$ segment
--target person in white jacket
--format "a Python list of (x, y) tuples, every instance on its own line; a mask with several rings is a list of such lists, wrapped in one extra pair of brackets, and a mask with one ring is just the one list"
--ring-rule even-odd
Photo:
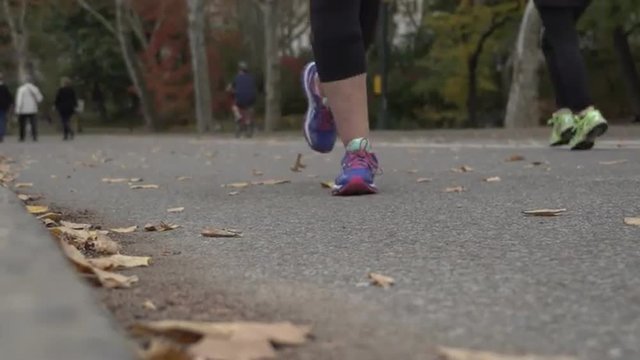
[(15, 111), (18, 116), (19, 126), (20, 130), (19, 134), (21, 142), (25, 141), (27, 123), (30, 123), (33, 141), (37, 141), (37, 125), (36, 116), (38, 112), (38, 104), (43, 101), (43, 96), (39, 89), (28, 80), (18, 88), (15, 105)]

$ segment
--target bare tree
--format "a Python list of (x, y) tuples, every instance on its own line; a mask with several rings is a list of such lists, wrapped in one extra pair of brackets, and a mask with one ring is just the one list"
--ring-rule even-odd
[(265, 42), (265, 88), (266, 98), (265, 121), (265, 131), (269, 132), (274, 130), (277, 122), (281, 116), (281, 85), (280, 57), (279, 40), (279, 11), (280, 5), (278, 0), (254, 0), (261, 10), (263, 14), (263, 19)]
[(29, 0), (19, 0), (17, 8), (14, 14), (14, 6), (10, 0), (3, 0), (3, 10), (4, 16), (9, 28), (12, 46), (14, 50), (16, 64), (17, 66), (19, 80), (23, 81), (30, 75), (28, 46), (29, 34), (28, 29), (25, 24), (27, 12), (29, 5)]
[(199, 133), (203, 133), (207, 131), (212, 124), (212, 105), (211, 92), (206, 45), (205, 31), (206, 27), (204, 5), (204, 0), (188, 0), (189, 12), (189, 33), (195, 94), (195, 110), (197, 122), (197, 129)]
[(540, 114), (538, 101), (539, 97), (539, 71), (541, 63), (541, 57), (539, 45), (539, 38), (542, 24), (534, 4), (532, 0), (527, 5), (520, 28), (513, 56), (513, 75), (506, 113), (505, 127), (510, 128), (535, 127), (539, 125)]

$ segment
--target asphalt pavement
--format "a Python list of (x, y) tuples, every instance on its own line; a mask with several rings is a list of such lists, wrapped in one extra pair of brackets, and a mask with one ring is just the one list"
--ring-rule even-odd
[[(378, 181), (381, 193), (372, 197), (334, 198), (319, 184), (335, 177), (342, 153), (313, 154), (298, 137), (284, 136), (246, 140), (185, 136), (79, 136), (75, 142), (63, 142), (57, 137), (43, 137), (38, 144), (10, 141), (0, 144), (0, 151), (24, 165), (19, 181), (34, 182), (33, 192), (45, 195), (44, 203), (72, 214), (80, 214), (107, 227), (139, 225), (161, 220), (181, 225), (181, 229), (159, 234), (134, 234), (124, 240), (126, 253), (154, 256), (154, 266), (137, 271), (140, 286), (179, 283), (186, 296), (212, 290), (270, 317), (314, 324), (315, 342), (286, 356), (299, 359), (429, 359), (438, 345), (503, 352), (574, 356), (591, 360), (640, 358), (640, 228), (623, 224), (624, 217), (640, 216), (640, 128), (616, 128), (593, 151), (583, 152), (546, 148), (543, 129), (523, 132), (486, 131), (383, 133), (374, 135), (374, 145), (385, 173)], [(200, 237), (200, 230), (208, 225), (243, 230), (243, 238), (213, 239)], [(144, 178), (144, 183), (160, 185), (156, 190), (131, 190), (126, 183), (108, 184), (102, 178)], [(396, 285), (387, 290), (368, 285), (367, 274), (370, 270), (394, 277)], [(223, 184), (285, 178), (292, 183), (232, 189)], [(542, 208), (567, 208), (566, 213), (556, 217), (526, 217), (521, 211)], [(297, 174), (289, 170), (300, 152), (307, 167)], [(464, 186), (464, 193), (447, 193), (446, 187)], [(186, 207), (183, 213), (167, 214), (167, 208)], [(469, 172), (452, 171), (464, 165), (474, 168)], [(486, 183), (485, 178), (497, 176), (502, 181)], [(523, 161), (506, 161), (516, 155), (524, 157)], [(417, 183), (418, 177), (432, 180)]]

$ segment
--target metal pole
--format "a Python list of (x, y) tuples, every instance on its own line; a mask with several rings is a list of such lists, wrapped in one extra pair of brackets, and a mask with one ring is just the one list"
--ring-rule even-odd
[(380, 20), (381, 26), (379, 40), (380, 62), (380, 69), (382, 88), (380, 100), (380, 105), (376, 128), (379, 129), (385, 129), (387, 125), (388, 115), (388, 103), (387, 99), (388, 93), (388, 78), (389, 48), (388, 30), (389, 22), (389, 2), (385, 0), (380, 1)]

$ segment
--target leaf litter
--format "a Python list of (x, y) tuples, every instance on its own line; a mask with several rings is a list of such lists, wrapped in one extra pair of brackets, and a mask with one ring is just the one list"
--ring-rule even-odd
[(624, 223), (627, 225), (636, 226), (640, 226), (640, 217), (625, 217), (624, 219)]
[(49, 209), (47, 206), (37, 205), (27, 205), (26, 208), (27, 210), (30, 214), (39, 215), (46, 213), (50, 210)]
[(376, 286), (381, 287), (386, 289), (391, 287), (391, 286), (395, 284), (395, 280), (391, 277), (380, 274), (380, 273), (371, 272), (367, 274), (370, 281), (370, 284)]
[(127, 268), (144, 267), (149, 267), (151, 258), (149, 257), (131, 256), (116, 254), (108, 257), (106, 257), (89, 259), (88, 262), (93, 266), (101, 270), (110, 270)]

